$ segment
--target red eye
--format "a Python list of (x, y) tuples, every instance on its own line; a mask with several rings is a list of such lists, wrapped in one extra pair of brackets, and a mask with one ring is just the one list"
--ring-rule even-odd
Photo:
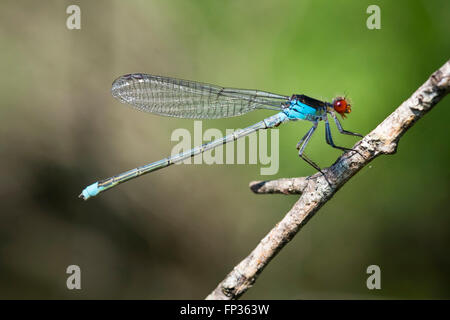
[(345, 113), (350, 113), (351, 111), (351, 107), (349, 102), (344, 98), (338, 97), (333, 102), (333, 107), (337, 113), (341, 114), (341, 116), (345, 117)]
[(344, 113), (346, 111), (347, 105), (346, 101), (344, 100), (336, 100), (334, 103), (334, 109), (339, 113)]

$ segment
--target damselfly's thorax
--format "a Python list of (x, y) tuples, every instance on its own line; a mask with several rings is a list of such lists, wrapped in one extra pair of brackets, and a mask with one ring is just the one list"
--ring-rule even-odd
[(305, 95), (299, 95), (293, 94), (295, 95), (292, 95), (289, 101), (301, 102), (301, 103), (317, 109), (322, 108), (326, 108), (329, 103), (319, 100), (315, 99)]
[(345, 119), (346, 114), (351, 112), (351, 105), (349, 100), (345, 97), (341, 97), (339, 96), (333, 99), (332, 103), (327, 102), (315, 99), (305, 95), (292, 95), (290, 99), (283, 104), (283, 112), (287, 115), (290, 120), (298, 120), (296, 119), (315, 121), (320, 121), (325, 116), (327, 112), (332, 113), (334, 111), (340, 114)]
[(303, 120), (316, 121), (320, 120), (327, 113), (327, 107), (331, 104), (303, 95), (292, 95), (290, 99), (286, 102), (285, 107), (283, 111), (287, 116), (291, 120)]

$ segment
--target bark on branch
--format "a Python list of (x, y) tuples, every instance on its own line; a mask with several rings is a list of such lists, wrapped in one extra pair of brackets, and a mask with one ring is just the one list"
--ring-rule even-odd
[(237, 299), (251, 287), (264, 268), (284, 246), (288, 243), (307, 222), (353, 175), (379, 155), (395, 154), (400, 137), (417, 121), (433, 108), (450, 90), (450, 59), (428, 79), (410, 98), (405, 101), (391, 114), (371, 132), (355, 144), (353, 148), (359, 152), (349, 151), (340, 156), (332, 166), (323, 170), (328, 182), (321, 173), (317, 173), (309, 177), (287, 178), (269, 181), (258, 181), (250, 183), (250, 187), (253, 192), (260, 194), (272, 193), (291, 194), (301, 194), (300, 198), (282, 220), (264, 237), (253, 251), (235, 267), (206, 299), (217, 299), (226, 300)]

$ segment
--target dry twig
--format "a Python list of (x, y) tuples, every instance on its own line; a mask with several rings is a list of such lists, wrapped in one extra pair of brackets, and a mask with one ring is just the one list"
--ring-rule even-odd
[(257, 181), (249, 184), (252, 191), (259, 194), (273, 193), (292, 194), (301, 194), (300, 198), (282, 220), (265, 236), (251, 253), (235, 267), (207, 298), (229, 300), (238, 298), (251, 287), (260, 273), (270, 261), (297, 233), (300, 229), (353, 175), (379, 155), (395, 154), (400, 137), (417, 121), (433, 108), (450, 90), (450, 59), (426, 81), (410, 98), (405, 101), (390, 115), (380, 124), (353, 147), (358, 153), (351, 151), (345, 153), (330, 167), (323, 170), (329, 182), (319, 173), (307, 178), (286, 178), (270, 181)]

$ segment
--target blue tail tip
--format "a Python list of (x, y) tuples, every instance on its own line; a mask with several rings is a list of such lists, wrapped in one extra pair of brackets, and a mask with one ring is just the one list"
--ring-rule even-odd
[(79, 196), (79, 198), (81, 198), (85, 200), (87, 200), (91, 197), (93, 197), (97, 195), (101, 190), (103, 188), (99, 188), (98, 186), (98, 182), (92, 184), (85, 188)]

